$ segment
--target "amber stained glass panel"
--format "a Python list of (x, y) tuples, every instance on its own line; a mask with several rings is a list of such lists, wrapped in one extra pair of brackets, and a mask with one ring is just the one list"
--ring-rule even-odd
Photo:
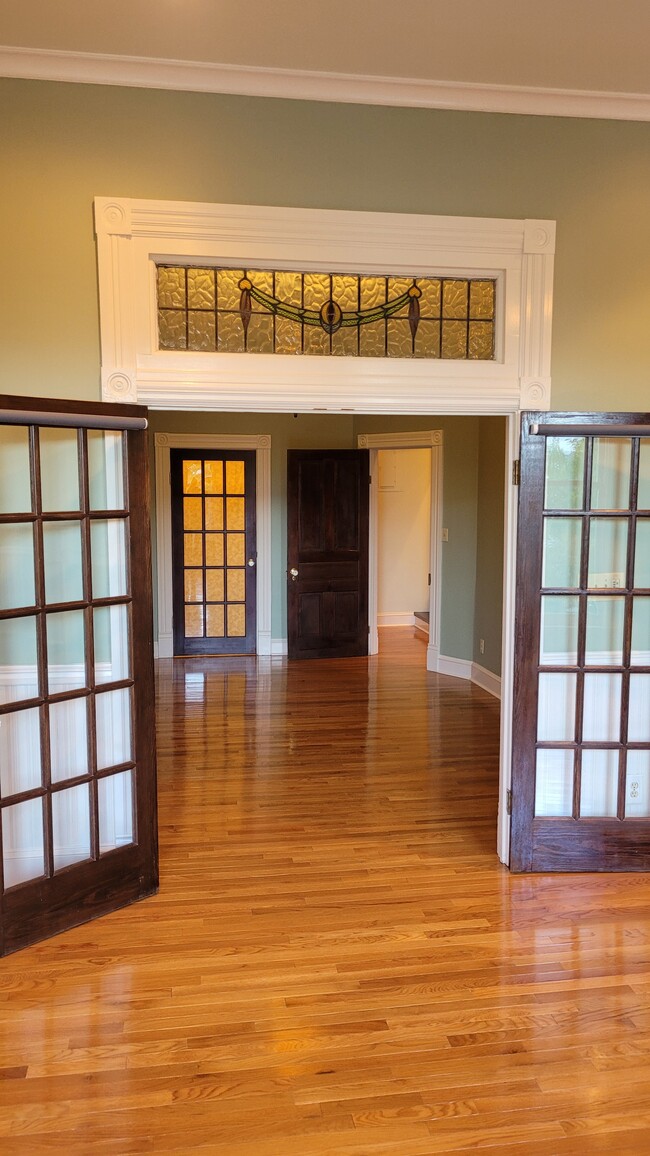
[(194, 352), (284, 354), (315, 356), (430, 358), (493, 360), (495, 355), (496, 281), (489, 278), (387, 276), (341, 273), (227, 269), (186, 266), (159, 266), (158, 275), (159, 346), (163, 350), (190, 350)]

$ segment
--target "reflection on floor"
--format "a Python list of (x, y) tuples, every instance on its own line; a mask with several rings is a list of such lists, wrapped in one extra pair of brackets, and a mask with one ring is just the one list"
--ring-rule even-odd
[(288, 663), (283, 659), (167, 660), (158, 663), (161, 887), (159, 896), (0, 961), (0, 1147), (4, 1156), (61, 1152), (76, 1155), (204, 1152), (214, 1156), (416, 1156), (489, 1148), (501, 1156), (566, 1156), (649, 1152), (650, 887), (645, 876), (513, 877), (495, 857), (499, 702), (472, 684), (425, 671), (424, 642), (409, 629), (386, 628), (378, 658)]

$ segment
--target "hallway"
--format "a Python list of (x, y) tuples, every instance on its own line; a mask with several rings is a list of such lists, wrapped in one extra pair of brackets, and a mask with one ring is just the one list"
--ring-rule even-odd
[(165, 660), (158, 663), (161, 890), (158, 896), (0, 961), (0, 1146), (4, 1156), (64, 1152), (73, 1155), (205, 1152), (213, 1156), (417, 1156), (487, 1147), (503, 1156), (584, 1156), (584, 1152), (650, 1152), (648, 876), (513, 877), (495, 856), (499, 702), (469, 683), (425, 672), (425, 645), (408, 629), (388, 628), (378, 658), (288, 664), (284, 659)]

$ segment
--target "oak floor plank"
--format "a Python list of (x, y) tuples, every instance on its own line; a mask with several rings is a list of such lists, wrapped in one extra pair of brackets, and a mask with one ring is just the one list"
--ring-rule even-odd
[(382, 631), (379, 657), (288, 664), (284, 659), (165, 660), (158, 664), (161, 890), (157, 896), (0, 961), (0, 1150), (3, 1156), (128, 1156), (206, 1153), (210, 1156), (422, 1156), (489, 1149), (497, 1156), (585, 1156), (589, 1153), (650, 1154), (650, 880), (644, 875), (511, 876), (495, 855), (500, 704), (473, 684), (426, 672), (424, 646), (407, 628)]

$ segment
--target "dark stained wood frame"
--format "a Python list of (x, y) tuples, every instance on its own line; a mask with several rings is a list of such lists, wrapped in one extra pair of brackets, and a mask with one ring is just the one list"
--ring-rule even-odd
[[(170, 450), (171, 517), (172, 527), (172, 589), (174, 654), (177, 656), (255, 654), (257, 639), (257, 563), (256, 528), (256, 452), (252, 450), (223, 450), (193, 449), (190, 447)], [(245, 527), (246, 559), (253, 558), (255, 566), (245, 566), (245, 612), (246, 636), (189, 638), (184, 635), (184, 595), (183, 572), (184, 567), (183, 544), (182, 462), (189, 459), (208, 461), (244, 461)]]
[[(368, 654), (369, 505), (369, 488), (370, 482), (369, 451), (364, 449), (308, 450), (288, 450), (287, 465), (287, 604), (288, 652), (290, 659), (359, 657)], [(325, 552), (310, 552), (307, 559), (301, 549), (299, 519), (300, 515), (299, 498), (301, 464), (305, 462), (318, 461), (325, 458), (332, 461), (355, 460), (359, 464), (357, 496), (358, 549), (348, 551), (339, 551), (331, 557)], [(302, 644), (299, 625), (299, 599), (305, 589), (313, 584), (300, 573), (300, 567), (306, 561), (320, 568), (320, 591), (344, 589), (349, 562), (357, 563), (358, 615), (355, 639), (336, 645), (332, 644), (307, 648)], [(334, 526), (340, 513), (331, 506), (324, 510), (325, 538), (331, 542), (335, 541)], [(299, 573), (295, 581), (291, 574), (291, 569), (297, 569)]]
[[(650, 820), (610, 818), (538, 818), (534, 817), (539, 663), (540, 598), (542, 566), (545, 452), (547, 435), (530, 431), (536, 426), (550, 426), (560, 435), (562, 427), (579, 426), (587, 436), (648, 436), (640, 427), (650, 427), (650, 415), (629, 413), (563, 413), (529, 412), (522, 414), (521, 433), (519, 512), (517, 552), (514, 703), (513, 708), (511, 853), (510, 868), (514, 872), (547, 871), (650, 871)], [(621, 739), (627, 736), (628, 695), (623, 694)], [(631, 617), (628, 609), (624, 656), (629, 655)], [(589, 594), (583, 557), (583, 569), (578, 594)], [(619, 749), (623, 758), (627, 742), (593, 744)], [(634, 493), (638, 477), (633, 469), (630, 491)], [(630, 534), (627, 566), (630, 574), (632, 539)], [(634, 666), (634, 673), (647, 673), (650, 668)], [(619, 784), (619, 814), (623, 811)], [(580, 751), (583, 743), (575, 741), (574, 747)], [(590, 452), (586, 467), (590, 472)], [(590, 672), (601, 668), (589, 666)]]
[[(93, 607), (118, 603), (130, 605), (132, 678), (113, 683), (110, 689), (131, 688), (133, 717), (133, 761), (124, 764), (134, 775), (134, 842), (35, 880), (20, 884), (0, 893), (0, 954), (4, 955), (154, 893), (158, 887), (158, 861), (151, 565), (151, 538), (149, 516), (149, 462), (147, 433), (144, 429), (126, 431), (125, 474), (125, 511), (89, 511), (85, 479), (81, 470), (81, 511), (74, 512), (87, 542), (92, 518), (123, 517), (127, 524), (127, 554), (130, 583), (127, 597), (90, 600), (88, 556), (84, 550), (84, 597), (81, 602), (61, 604), (61, 608), (81, 608), (89, 621)], [(85, 420), (100, 416), (110, 421), (147, 418), (144, 406), (81, 403), (4, 395), (0, 397), (0, 409), (71, 415), (71, 425), (79, 427), (78, 454)], [(90, 782), (91, 810), (91, 856), (98, 855), (97, 781), (103, 773), (93, 773), (94, 757), (89, 764), (89, 774), (65, 781), (61, 790), (80, 782)], [(42, 745), (44, 779), (41, 788), (11, 798), (11, 802), (42, 795), (50, 788), (49, 747), (46, 740)], [(52, 871), (52, 823), (48, 817), (44, 831), (46, 871)], [(39, 667), (46, 657), (45, 614), (38, 613)], [(42, 557), (36, 549), (37, 605), (44, 605)], [(77, 694), (43, 695), (39, 693), (33, 704), (42, 707), (47, 700), (62, 701)], [(93, 668), (87, 669), (89, 701), (94, 687)], [(65, 519), (70, 514), (45, 515), (48, 521)], [(32, 444), (37, 437), (37, 425), (29, 426)], [(94, 728), (89, 728), (89, 746), (94, 748)], [(88, 667), (90, 640), (86, 631), (86, 662)], [(41, 516), (36, 505), (31, 520), (35, 524)], [(0, 711), (13, 710), (19, 704), (11, 703)]]

